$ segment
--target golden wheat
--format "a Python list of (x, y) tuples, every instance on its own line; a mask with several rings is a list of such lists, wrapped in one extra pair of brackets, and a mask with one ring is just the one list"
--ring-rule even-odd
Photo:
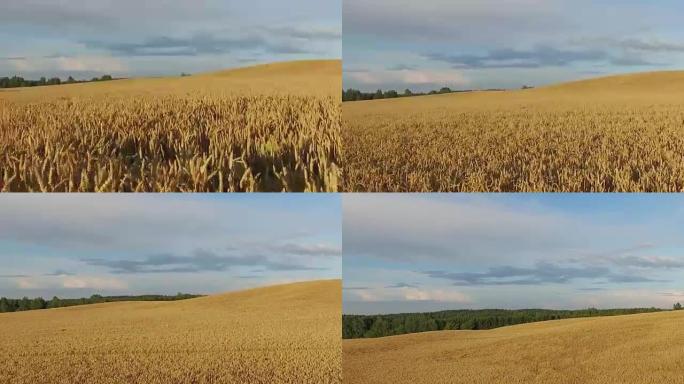
[(558, 191), (586, 192), (625, 191), (684, 191), (684, 110), (679, 102), (684, 96), (684, 72), (621, 76), (524, 91), (480, 92), (349, 103), (343, 105), (343, 137), (345, 172), (343, 189), (349, 191), (514, 191), (527, 192)]
[(333, 280), (290, 284), (174, 302), (122, 302), (13, 313), (0, 314), (0, 326), (3, 332), (0, 354), (3, 368), (0, 372), (0, 382), (12, 384), (71, 383), (149, 383), (341, 383), (341, 281)]
[(391, 383), (470, 384), (516, 384), (541, 383), (564, 384), (584, 383), (607, 384), (636, 383), (680, 383), (684, 366), (684, 350), (680, 347), (684, 341), (684, 334), (680, 331), (684, 313), (677, 311), (608, 317), (558, 320), (527, 324), (482, 331), (440, 331), (372, 339), (343, 340), (343, 360), (344, 382), (350, 384)]
[(78, 192), (219, 191), (337, 191), (341, 173), (340, 101), (332, 86), (341, 75), (334, 73), (340, 62), (283, 63), (189, 78), (112, 81), (106, 84), (82, 84), (36, 88), (0, 93), (0, 191)]

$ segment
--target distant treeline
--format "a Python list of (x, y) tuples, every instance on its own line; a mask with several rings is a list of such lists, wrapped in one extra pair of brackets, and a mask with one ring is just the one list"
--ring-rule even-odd
[(107, 81), (116, 80), (110, 75), (105, 75), (99, 78), (95, 77), (90, 80), (76, 80), (70, 76), (67, 80), (63, 81), (60, 78), (56, 77), (48, 79), (42, 76), (39, 80), (28, 80), (18, 76), (8, 77), (0, 77), (0, 88), (11, 88), (30, 87), (54, 85), (69, 84), (92, 82)]
[[(409, 89), (405, 89), (401, 94), (395, 90), (382, 91), (381, 88), (374, 92), (362, 92), (362, 91), (350, 88), (342, 91), (342, 97), (343, 101), (358, 101), (369, 100), (386, 99), (418, 96), (442, 94), (472, 92), (475, 90), (453, 90), (448, 87), (443, 87), (438, 90), (432, 90), (428, 92), (414, 92)], [(485, 89), (481, 91), (503, 91), (506, 89)], [(523, 89), (529, 89), (534, 88), (529, 86), (523, 86)]]
[(203, 296), (179, 293), (174, 296), (157, 295), (123, 296), (109, 296), (93, 295), (89, 298), (69, 299), (61, 299), (55, 296), (50, 300), (46, 300), (40, 297), (31, 299), (27, 297), (19, 299), (0, 298), (0, 313), (43, 309), (65, 307), (80, 305), (110, 302), (127, 301), (169, 301), (189, 299)]
[(421, 332), (445, 330), (483, 330), (512, 325), (541, 321), (583, 317), (607, 316), (655, 312), (661, 311), (661, 309), (651, 308), (609, 309), (601, 310), (593, 308), (579, 310), (551, 310), (535, 309), (513, 310), (490, 309), (480, 310), (452, 310), (428, 313), (412, 313), (381, 315), (343, 315), (343, 339), (362, 338), (370, 338)]
[(343, 101), (353, 101), (370, 100), (394, 98), (405, 97), (439, 94), (442, 94), (456, 92), (468, 92), (471, 90), (455, 91), (447, 87), (444, 87), (439, 90), (434, 90), (427, 92), (413, 92), (409, 89), (405, 89), (403, 93), (399, 93), (394, 90), (383, 91), (379, 89), (375, 92), (366, 93), (355, 89), (347, 89), (346, 91), (342, 90), (342, 97)]

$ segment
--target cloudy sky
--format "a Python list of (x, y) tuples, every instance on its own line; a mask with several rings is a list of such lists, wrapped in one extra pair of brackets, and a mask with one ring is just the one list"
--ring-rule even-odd
[(160, 194), (138, 195), (79, 195), (5, 195), (0, 201), (0, 296), (11, 297), (35, 296), (83, 297), (97, 293), (109, 295), (136, 294), (216, 293), (278, 283), (325, 278), (341, 278), (341, 229), (340, 198), (336, 195), (258, 195), (174, 195)]
[(684, 29), (680, 20), (684, 10), (684, 2), (673, 0), (648, 1), (644, 0), (427, 0), (420, 1), (404, 0), (345, 0), (343, 6), (345, 87), (369, 90), (394, 88), (400, 91), (407, 87), (416, 90), (434, 89), (445, 85), (458, 89), (503, 88), (518, 88), (524, 85), (541, 85), (617, 73), (684, 68)]
[(545, 308), (552, 309), (636, 307), (670, 307), (677, 301), (684, 301), (684, 238), (680, 235), (684, 224), (684, 198), (676, 195), (598, 195), (594, 194), (574, 195), (515, 194), (511, 195), (348, 194), (343, 196), (343, 247), (344, 313), (387, 313), (469, 308)]
[(177, 75), (183, 72), (193, 73), (273, 61), (315, 58), (341, 58), (341, 0), (292, 0), (287, 2), (275, 0), (147, 0), (143, 2), (135, 0), (3, 0), (0, 13), (0, 76), (21, 75), (28, 78), (51, 76), (90, 78), (96, 75), (139, 76)]

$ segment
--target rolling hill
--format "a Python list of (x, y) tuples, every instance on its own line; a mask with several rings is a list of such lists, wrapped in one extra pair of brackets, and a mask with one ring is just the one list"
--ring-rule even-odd
[(665, 312), (607, 317), (559, 320), (519, 325), (483, 331), (442, 331), (369, 339), (343, 340), (343, 366), (345, 383), (354, 384), (387, 383), (541, 383), (594, 383), (598, 384), (621, 383), (680, 383), (684, 366), (684, 333), (680, 331), (684, 320), (684, 311)]
[(341, 86), (341, 60), (310, 60), (303, 61), (279, 62), (207, 73), (202, 73), (186, 77), (135, 78), (112, 81), (23, 88), (0, 89), (0, 100), (20, 103), (89, 97), (109, 97), (158, 96), (200, 94), (214, 97), (234, 94), (245, 95), (277, 94), (306, 96), (307, 95), (321, 95), (339, 97), (339, 90)]
[(445, 112), (457, 109), (461, 111), (486, 111), (496, 109), (512, 110), (538, 108), (546, 108), (564, 110), (580, 107), (603, 107), (609, 105), (619, 106), (630, 103), (649, 105), (658, 103), (673, 104), (677, 102), (672, 97), (684, 97), (684, 71), (663, 71), (618, 75), (594, 78), (551, 85), (529, 89), (459, 92), (443, 94), (352, 102), (344, 104), (345, 119), (363, 116), (372, 116), (391, 112), (406, 117), (418, 114)]
[(346, 163), (344, 189), (350, 191), (407, 191), (416, 192), (439, 191), (515, 192), (603, 192), (680, 191), (684, 189), (684, 167), (680, 160), (684, 153), (683, 128), (684, 112), (680, 102), (684, 96), (684, 71), (631, 74), (605, 77), (524, 90), (471, 92), (343, 103), (343, 143)]
[(597, 92), (601, 92), (628, 95), (628, 94), (637, 95), (645, 93), (643, 92), (663, 95), (671, 93), (684, 94), (682, 87), (684, 83), (684, 71), (660, 71), (658, 72), (649, 72), (624, 74), (600, 77), (551, 85), (544, 87), (536, 88), (536, 92), (553, 91), (572, 91), (584, 93)]
[(340, 352), (341, 282), (337, 280), (288, 284), (172, 302), (121, 302), (13, 313), (0, 314), (0, 326), (4, 331), (3, 341), (0, 345), (0, 360), (4, 362), (0, 377), (2, 383), (328, 383), (339, 383), (341, 379)]
[(146, 78), (0, 90), (0, 146), (5, 150), (0, 158), (0, 191), (15, 192), (337, 192), (341, 181), (341, 110), (340, 105), (341, 63), (338, 59), (274, 63), (186, 77)]

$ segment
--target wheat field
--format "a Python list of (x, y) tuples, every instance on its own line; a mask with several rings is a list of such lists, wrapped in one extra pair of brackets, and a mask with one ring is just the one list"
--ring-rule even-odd
[(0, 382), (9, 384), (76, 383), (160, 383), (341, 383), (341, 280), (330, 280), (281, 285), (173, 302), (121, 302), (22, 312), (0, 314), (0, 327), (4, 334), (0, 346)]
[(684, 111), (681, 102), (684, 97), (684, 72), (656, 72), (607, 77), (527, 90), (475, 92), (344, 103), (342, 136), (345, 170), (343, 189), (347, 191), (462, 191), (504, 192), (543, 192), (548, 191), (597, 192), (684, 191)]
[(183, 192), (292, 191), (335, 192), (341, 184), (341, 114), (340, 105), (341, 61), (330, 60), (276, 63), (187, 77), (118, 80), (106, 82), (0, 90), (0, 192)]
[(684, 315), (681, 310), (656, 313), (547, 321), (480, 331), (440, 331), (371, 339), (343, 340), (343, 360), (344, 382), (350, 384), (393, 383), (426, 383), (435, 384), (458, 383), (481, 384), (499, 383), (504, 384), (526, 383), (563, 384), (590, 383), (600, 384), (645, 383), (681, 383), (684, 366), (684, 335), (681, 331)]

